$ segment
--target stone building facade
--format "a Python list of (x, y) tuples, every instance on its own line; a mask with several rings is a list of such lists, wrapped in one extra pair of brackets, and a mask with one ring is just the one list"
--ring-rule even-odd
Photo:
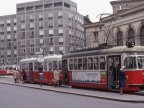
[[(144, 45), (144, 11), (143, 13), (144, 5), (144, 0), (120, 0), (116, 1), (113, 1), (111, 2), (114, 12), (113, 14), (107, 17), (100, 19), (100, 22), (97, 22), (92, 24), (88, 24), (84, 26), (87, 32), (86, 33), (87, 38), (89, 38), (89, 40), (94, 40), (94, 34), (96, 31), (98, 35), (97, 38), (98, 45), (102, 43), (106, 43), (110, 45), (114, 45), (118, 46), (125, 45), (127, 41), (134, 41), (135, 43), (135, 45)], [(124, 8), (119, 8), (121, 9), (116, 8), (116, 6), (119, 7), (123, 4), (121, 3), (126, 4), (130, 7), (126, 9)], [(95, 46), (95, 43), (92, 41), (88, 41), (87, 39), (87, 46)], [(100, 24), (102, 24), (101, 27), (103, 29), (99, 30), (95, 28), (99, 28)], [(91, 26), (94, 25), (96, 26)], [(135, 5), (132, 5), (133, 4)], [(99, 41), (100, 40), (102, 41)]]

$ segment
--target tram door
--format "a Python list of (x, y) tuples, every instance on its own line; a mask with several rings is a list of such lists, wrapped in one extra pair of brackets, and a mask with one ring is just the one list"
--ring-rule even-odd
[(62, 83), (65, 85), (69, 84), (68, 83), (68, 64), (67, 60), (62, 60), (62, 71), (63, 79)]
[(118, 72), (121, 67), (121, 56), (119, 55), (116, 55), (112, 56), (108, 56), (107, 59), (107, 67), (108, 75), (107, 73), (108, 83), (108, 88), (111, 89), (118, 89)]
[(29, 80), (31, 84), (33, 81), (33, 63), (29, 63)]

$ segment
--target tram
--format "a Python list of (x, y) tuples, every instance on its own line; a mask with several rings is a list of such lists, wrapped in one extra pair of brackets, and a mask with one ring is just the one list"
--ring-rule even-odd
[(66, 76), (68, 76), (66, 80), (66, 78), (63, 79), (68, 82), (70, 86), (80, 88), (87, 88), (98, 89), (109, 90), (118, 91), (118, 73), (116, 70), (117, 65), (125, 66), (125, 70), (126, 76), (127, 77), (125, 91), (140, 91), (142, 87), (143, 89), (144, 83), (144, 46), (136, 46), (132, 47), (122, 46), (116, 46), (118, 47), (114, 47), (105, 49), (97, 49), (93, 48), (89, 49), (83, 49), (71, 52), (72, 53), (63, 56), (62, 59), (63, 68), (63, 72), (67, 74)]
[[(45, 61), (39, 62), (39, 61), (37, 57), (29, 58), (20, 60), (20, 72), (22, 72), (24, 70), (26, 73), (26, 81), (32, 83), (41, 83), (41, 82), (45, 84), (51, 85), (52, 83), (51, 81), (54, 79), (55, 75), (54, 73), (58, 72), (61, 73), (62, 69), (62, 65), (61, 61), (62, 55), (57, 55), (56, 54), (52, 55), (44, 56), (43, 59)], [(43, 77), (44, 78), (40, 79), (40, 68), (39, 70), (40, 66), (42, 69)]]
[(17, 68), (18, 70), (19, 66), (17, 65), (1, 65), (0, 68), (0, 75), (9, 75), (13, 74), (13, 68)]

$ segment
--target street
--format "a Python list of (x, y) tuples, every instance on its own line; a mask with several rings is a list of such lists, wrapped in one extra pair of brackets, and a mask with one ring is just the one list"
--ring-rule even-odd
[(144, 106), (144, 104), (137, 103), (133, 103), (119, 102), (105, 100), (101, 99), (97, 99), (89, 97), (80, 96), (76, 95), (64, 94), (55, 92), (39, 90), (35, 89), (28, 88), (17, 86), (10, 85), (0, 84), (0, 102), (1, 108), (97, 108), (119, 108), (143, 108)]

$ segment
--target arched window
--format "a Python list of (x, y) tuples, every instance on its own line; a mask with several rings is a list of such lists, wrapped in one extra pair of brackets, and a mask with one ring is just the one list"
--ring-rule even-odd
[(120, 30), (117, 34), (117, 46), (123, 46), (123, 35), (121, 31)]
[(131, 27), (128, 32), (128, 41), (132, 41), (135, 42), (135, 33), (133, 29)]
[(140, 45), (143, 46), (144, 46), (144, 26), (143, 26), (140, 31)]

